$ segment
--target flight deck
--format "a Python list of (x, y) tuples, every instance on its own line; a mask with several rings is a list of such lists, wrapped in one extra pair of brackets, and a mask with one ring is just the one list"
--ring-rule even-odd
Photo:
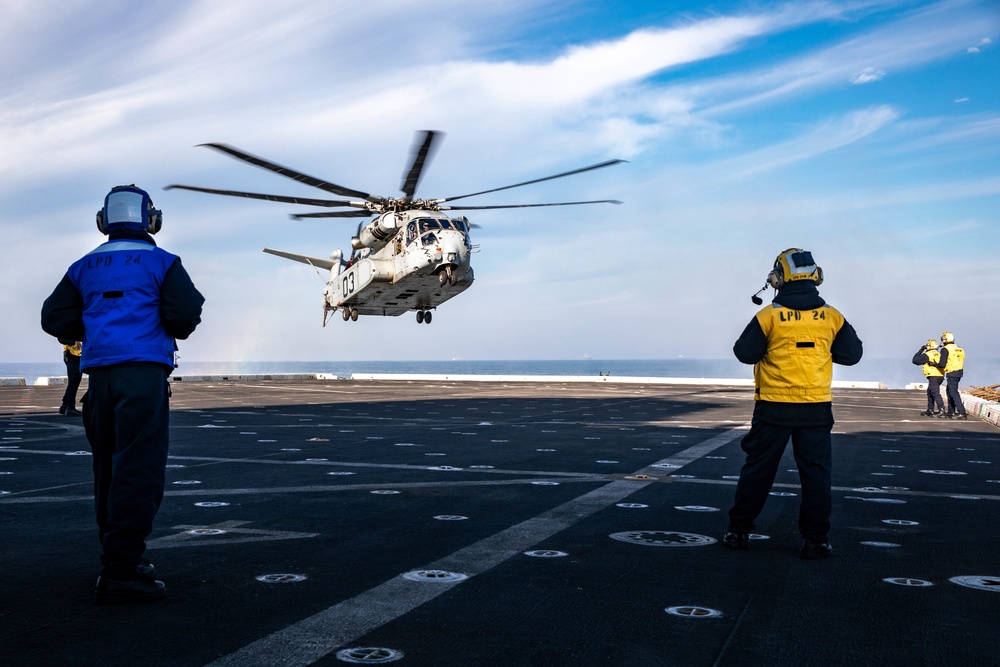
[(918, 390), (834, 389), (832, 558), (809, 562), (798, 559), (798, 479), (790, 447), (746, 553), (720, 544), (744, 455), (739, 448), (753, 408), (752, 387), (642, 383), (394, 381), (329, 379), (174, 382), (166, 495), (145, 553), (167, 585), (168, 599), (141, 604), (98, 607), (92, 597), (99, 566), (89, 447), (80, 420), (56, 414), (64, 387), (0, 387), (0, 664), (81, 666), (322, 665), (507, 666), (1000, 665), (996, 631), (1000, 608), (1000, 429), (971, 415), (968, 422), (921, 417), (926, 397)]

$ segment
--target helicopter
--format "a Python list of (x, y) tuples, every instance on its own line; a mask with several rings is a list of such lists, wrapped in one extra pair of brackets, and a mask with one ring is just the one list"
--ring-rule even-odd
[(352, 253), (346, 260), (341, 249), (334, 250), (328, 259), (267, 248), (263, 252), (328, 271), (323, 294), (323, 327), (335, 312), (340, 311), (344, 321), (357, 321), (360, 316), (397, 316), (415, 310), (417, 323), (431, 323), (433, 309), (469, 288), (475, 280), (470, 257), (479, 248), (471, 243), (470, 232), (476, 227), (463, 214), (452, 218), (444, 211), (458, 211), (595, 204), (622, 204), (616, 199), (549, 203), (471, 206), (446, 204), (454, 201), (564, 177), (615, 165), (625, 161), (616, 159), (557, 174), (510, 185), (457, 196), (434, 199), (414, 199), (418, 183), (443, 133), (429, 130), (417, 133), (410, 155), (409, 168), (404, 171), (400, 197), (383, 197), (348, 188), (296, 171), (222, 143), (199, 144), (234, 158), (299, 182), (349, 199), (325, 199), (267, 194), (175, 184), (165, 186), (163, 190), (180, 189), (205, 193), (343, 210), (290, 214), (291, 219), (376, 217), (367, 223), (361, 222), (351, 240)]

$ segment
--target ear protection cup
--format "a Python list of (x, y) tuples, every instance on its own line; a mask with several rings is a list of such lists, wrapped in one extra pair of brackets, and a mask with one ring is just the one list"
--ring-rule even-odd
[(781, 288), (784, 284), (783, 271), (780, 267), (776, 267), (767, 275), (767, 282), (770, 287), (777, 290)]
[[(145, 231), (152, 235), (156, 234), (162, 228), (162, 210), (151, 208), (147, 211), (148, 223)], [(150, 200), (150, 204), (152, 207), (152, 203)]]
[(821, 267), (817, 266), (816, 271), (818, 277), (814, 279), (815, 286), (819, 286), (823, 283), (824, 277), (823, 271)]

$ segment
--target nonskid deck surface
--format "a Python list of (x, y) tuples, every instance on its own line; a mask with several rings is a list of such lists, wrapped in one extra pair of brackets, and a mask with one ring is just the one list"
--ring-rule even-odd
[(721, 665), (996, 664), (996, 616), (1000, 605), (1000, 430), (973, 418), (964, 422), (921, 418), (923, 394), (898, 390), (835, 391), (833, 558), (800, 561), (796, 521), (800, 490), (789, 450), (748, 552), (733, 552), (720, 544), (743, 457), (739, 445), (752, 409), (752, 389), (702, 386), (329, 381), (174, 384), (167, 493), (146, 553), (169, 588), (167, 600), (137, 605), (97, 607), (92, 600), (99, 555), (92, 509), (89, 449), (79, 420), (56, 415), (62, 387), (0, 388), (0, 663), (7, 665), (339, 665), (345, 664), (454, 665)]

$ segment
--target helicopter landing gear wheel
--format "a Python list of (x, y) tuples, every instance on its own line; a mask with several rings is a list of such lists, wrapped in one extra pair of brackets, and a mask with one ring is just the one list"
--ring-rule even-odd
[(429, 324), (430, 324), (432, 319), (432, 315), (431, 311), (426, 311), (424, 314), (424, 323)]
[(424, 321), (424, 311), (417, 311), (416, 318), (418, 324), (422, 324)]
[(357, 321), (359, 316), (359, 313), (357, 309), (351, 309), (350, 314), (350, 319), (353, 321)]
[(423, 323), (430, 324), (432, 319), (432, 315), (431, 311), (417, 311), (416, 317), (418, 324)]
[(346, 308), (341, 310), (343, 319), (345, 322), (350, 320), (351, 316), (351, 310)]
[(458, 279), (454, 272), (453, 267), (449, 266), (446, 267), (447, 279), (448, 283), (452, 286), (456, 286)]
[(444, 271), (440, 271), (438, 275), (439, 286), (443, 286), (449, 282), (449, 274)]

